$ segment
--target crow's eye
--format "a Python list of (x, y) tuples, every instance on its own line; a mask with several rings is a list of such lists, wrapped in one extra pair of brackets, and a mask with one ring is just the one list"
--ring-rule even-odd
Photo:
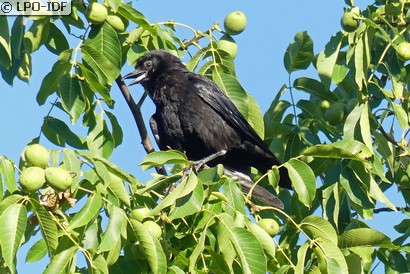
[(145, 64), (146, 67), (148, 68), (152, 68), (152, 62), (151, 61), (147, 61)]

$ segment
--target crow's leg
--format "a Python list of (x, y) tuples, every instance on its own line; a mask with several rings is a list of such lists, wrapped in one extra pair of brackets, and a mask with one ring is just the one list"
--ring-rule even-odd
[(207, 163), (217, 158), (226, 154), (227, 152), (226, 150), (222, 150), (217, 152), (203, 158), (199, 160), (192, 162), (192, 165), (195, 171), (196, 172), (200, 171), (203, 167), (205, 167)]

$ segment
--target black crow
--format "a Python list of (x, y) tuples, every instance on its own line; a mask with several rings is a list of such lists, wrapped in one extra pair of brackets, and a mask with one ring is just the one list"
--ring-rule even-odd
[[(179, 58), (163, 50), (154, 50), (145, 54), (137, 61), (136, 70), (124, 76), (123, 79), (130, 78), (136, 78), (129, 85), (141, 83), (155, 104), (157, 110), (150, 120), (150, 126), (160, 150), (175, 149), (185, 153), (190, 160), (198, 161), (212, 155), (224, 154), (206, 163), (211, 166), (222, 163), (230, 174), (249, 174), (251, 165), (262, 173), (266, 173), (274, 165), (281, 165), (280, 161), (276, 158), (263, 141), (223, 91), (211, 80), (201, 75), (196, 74), (188, 70)], [(291, 189), (291, 183), (286, 169), (281, 166), (279, 186)], [(274, 196), (260, 187), (253, 192), (253, 196), (264, 202), (269, 202), (272, 198), (265, 195)], [(249, 184), (243, 189), (246, 194), (250, 188)]]

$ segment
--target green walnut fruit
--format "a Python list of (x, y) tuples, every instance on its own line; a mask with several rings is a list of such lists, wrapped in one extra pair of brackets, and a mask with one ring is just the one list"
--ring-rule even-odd
[(128, 24), (128, 22), (126, 19), (120, 18), (122, 17), (115, 15), (112, 14), (108, 15), (106, 19), (107, 23), (111, 25), (116, 31), (120, 32), (124, 32)]
[(24, 151), (24, 158), (28, 165), (30, 166), (34, 166), (38, 167), (43, 168), (47, 167), (49, 160), (49, 153), (47, 149), (41, 145), (37, 144), (33, 144), (26, 147)]
[(320, 103), (320, 109), (324, 111), (329, 108), (331, 104), (330, 103), (328, 100), (322, 100)]
[(22, 188), (24, 192), (29, 193), (31, 193), (36, 191), (43, 186), (43, 185), (46, 181), (45, 180), (45, 172), (43, 168), (37, 167), (27, 167), (29, 168), (24, 169), (22, 173), (20, 174), (19, 181)]
[(162, 230), (160, 226), (155, 222), (150, 220), (143, 222), (144, 227), (148, 230), (148, 232), (156, 238), (158, 239), (160, 238), (162, 234)]
[(50, 167), (45, 170), (45, 178), (47, 183), (54, 189), (58, 191), (65, 191), (72, 186), (72, 177), (70, 173), (66, 170), (60, 167)]
[(274, 236), (278, 234), (280, 230), (279, 224), (278, 224), (276, 220), (269, 218), (265, 218), (267, 219), (262, 219), (257, 222), (257, 225), (261, 227), (266, 232), (271, 236)]
[(354, 19), (358, 16), (356, 13), (352, 12), (345, 12), (342, 17), (340, 22), (343, 30), (347, 32), (351, 32), (355, 31), (358, 27), (359, 25), (359, 21), (356, 19)]
[(247, 19), (245, 15), (242, 11), (234, 11), (226, 16), (224, 20), (224, 26), (225, 32), (231, 35), (236, 35), (242, 32), (246, 27), (247, 23)]
[(405, 41), (403, 42), (401, 42), (397, 47), (397, 53), (398, 57), (401, 61), (405, 61), (410, 60), (410, 43)]
[(345, 114), (345, 104), (341, 103), (336, 103), (334, 104), (333, 104), (325, 111), (324, 116), (325, 120), (329, 122), (330, 125), (335, 126), (339, 124), (343, 121)]
[(87, 8), (85, 12), (85, 15), (88, 21), (93, 24), (98, 25), (104, 23), (108, 15), (108, 14), (107, 10), (105, 6), (99, 3), (95, 2), (92, 2)]
[(130, 214), (130, 217), (133, 218), (138, 221), (141, 222), (148, 216), (151, 210), (149, 208), (142, 206), (138, 206), (138, 207), (132, 210)]
[(235, 41), (230, 35), (224, 34), (217, 43), (217, 48), (226, 52), (233, 58), (235, 58), (237, 54), (238, 49), (237, 45)]

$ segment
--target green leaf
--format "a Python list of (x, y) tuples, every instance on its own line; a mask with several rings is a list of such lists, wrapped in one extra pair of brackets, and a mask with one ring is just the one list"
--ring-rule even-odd
[(307, 252), (310, 246), (308, 242), (306, 242), (298, 249), (297, 256), (297, 263), (295, 267), (295, 273), (304, 273), (305, 268), (305, 264)]
[(17, 194), (13, 194), (9, 196), (8, 196), (1, 201), (0, 206), (0, 215), (10, 206), (14, 204), (20, 203), (24, 198), (25, 200), (25, 196), (24, 196)]
[(78, 227), (86, 226), (87, 225), (97, 217), (101, 209), (102, 203), (102, 196), (96, 193), (87, 198), (87, 200), (84, 206), (81, 210), (77, 212), (71, 220), (67, 228), (68, 229), (74, 229)]
[(334, 244), (335, 245), (337, 245), (338, 241), (337, 234), (335, 230), (331, 224), (329, 222), (322, 218), (314, 215), (312, 215), (303, 219), (301, 223), (300, 224), (300, 228), (311, 237), (315, 239), (320, 238), (324, 238), (328, 240)]
[(84, 43), (87, 46), (92, 48), (98, 52), (104, 55), (107, 59), (113, 66), (113, 70), (106, 73), (111, 75), (109, 79), (115, 80), (118, 77), (122, 63), (122, 49), (117, 32), (106, 22), (98, 26), (94, 26), (91, 30), (88, 37)]
[(309, 94), (314, 96), (322, 100), (338, 101), (338, 98), (334, 93), (330, 92), (326, 86), (320, 82), (314, 79), (305, 77), (301, 77), (296, 79), (295, 79), (293, 83), (293, 87), (299, 90), (305, 91)]
[(100, 52), (89, 45), (82, 45), (81, 49), (82, 53), (82, 57), (84, 61), (98, 77), (98, 79), (102, 85), (110, 84), (116, 79), (119, 74), (119, 68), (114, 66), (107, 57), (106, 57)]
[(346, 159), (350, 159), (360, 161), (364, 161), (368, 158), (372, 156), (372, 152), (368, 148), (366, 145), (358, 141), (349, 139), (350, 140), (344, 140), (340, 141), (327, 145), (317, 145), (310, 147), (303, 151), (302, 155), (309, 156), (325, 158)]
[(54, 255), (58, 245), (58, 233), (56, 224), (52, 218), (49, 214), (45, 209), (36, 199), (30, 198), (29, 202), (32, 206), (39, 222), (42, 235), (46, 242), (48, 250), (50, 256)]
[(395, 103), (391, 103), (396, 118), (400, 126), (404, 131), (408, 129), (409, 129), (409, 118), (406, 112), (401, 105)]
[(43, 127), (42, 125), (42, 130), (48, 139), (55, 144), (63, 147), (65, 143), (75, 148), (82, 149), (86, 148), (84, 139), (80, 136), (79, 136), (72, 132), (68, 126), (62, 121), (58, 119), (51, 116), (47, 116), (44, 120)]
[(316, 65), (319, 76), (322, 81), (321, 81), (328, 90), (331, 84), (333, 71), (337, 60), (344, 35), (340, 31), (336, 35), (331, 37), (330, 41), (326, 44), (325, 49), (320, 52), (318, 56)]
[(110, 273), (108, 269), (108, 264), (106, 260), (102, 254), (99, 255), (92, 259), (92, 270), (96, 271), (94, 272), (90, 272), (93, 273), (104, 274), (108, 274)]
[(314, 56), (313, 51), (313, 41), (305, 30), (304, 32), (299, 32), (295, 35), (294, 39), (295, 41), (289, 44), (289, 45), (284, 56), (284, 64), (286, 69), (288, 73), (299, 70), (303, 70), (309, 67), (312, 61)]
[(244, 196), (238, 185), (236, 181), (231, 178), (230, 178), (228, 182), (224, 183), (221, 187), (220, 192), (228, 198), (229, 202), (229, 203), (235, 211), (237, 211), (243, 214), (245, 214), (246, 210), (244, 200)]
[(123, 170), (111, 162), (106, 159), (98, 157), (92, 157), (92, 159), (93, 163), (100, 162), (104, 164), (109, 172), (110, 172), (125, 180), (126, 180), (130, 183), (135, 186), (141, 186), (141, 183), (135, 177), (128, 173)]
[(36, 262), (43, 258), (47, 253), (47, 246), (45, 240), (42, 238), (41, 238), (29, 249), (27, 253), (25, 263), (30, 262), (28, 263)]
[(241, 227), (231, 227), (227, 224), (224, 223), (224, 227), (227, 235), (233, 247), (238, 258), (239, 262), (241, 266), (242, 273), (256, 274), (257, 273), (265, 274), (267, 270), (266, 261), (263, 251), (262, 246), (256, 237), (251, 233), (245, 229)]
[(69, 248), (65, 249), (58, 253), (54, 256), (49, 264), (46, 268), (43, 273), (46, 274), (64, 274), (69, 272), (68, 269), (71, 263), (76, 251), (79, 248), (76, 246), (72, 246)]
[(99, 253), (111, 250), (115, 246), (117, 242), (121, 240), (121, 232), (123, 224), (125, 224), (125, 214), (122, 209), (115, 206), (110, 206), (109, 214), (110, 216), (108, 226), (106, 230), (101, 237), (101, 242), (98, 248), (98, 253)]
[(360, 186), (351, 170), (347, 165), (342, 162), (341, 172), (339, 180), (341, 185), (344, 189), (346, 193), (351, 201), (349, 204), (362, 216), (366, 219), (373, 217), (373, 210), (374, 206), (373, 201), (370, 200), (368, 196)]
[(48, 97), (57, 90), (60, 80), (63, 75), (68, 73), (72, 66), (71, 60), (72, 50), (71, 49), (64, 51), (60, 54), (59, 59), (53, 66), (51, 70), (45, 77), (42, 82), (41, 86), (36, 98), (39, 105), (43, 105)]
[(305, 206), (310, 207), (316, 193), (316, 179), (314, 174), (310, 167), (302, 161), (295, 159), (291, 159), (284, 164), (288, 171), (290, 179), (291, 179), (293, 187), (298, 196), (298, 198)]
[(325, 238), (324, 238), (319, 241), (314, 242), (316, 246), (313, 251), (317, 254), (319, 259), (324, 259), (325, 261), (327, 271), (324, 273), (339, 273), (348, 274), (348, 267), (344, 256), (340, 249), (333, 243)]
[(49, 33), (49, 22), (50, 18), (46, 16), (46, 18), (34, 21), (29, 29), (24, 35), (24, 39), (23, 41), (25, 50), (30, 53), (31, 53), (37, 50), (47, 41)]
[(70, 171), (73, 175), (73, 185), (72, 189), (76, 189), (77, 186), (80, 180), (81, 170), (81, 166), (80, 161), (74, 151), (70, 149), (65, 148), (62, 152), (63, 154), (63, 165), (65, 169)]
[[(172, 207), (168, 216), (169, 220), (173, 221), (172, 220), (185, 217), (199, 212), (202, 206), (203, 202), (204, 190), (201, 182), (197, 179), (196, 185), (193, 191), (189, 194), (177, 199), (173, 207)], [(195, 184), (194, 180), (191, 180), (190, 184)]]
[(391, 241), (389, 237), (378, 231), (370, 228), (355, 228), (357, 229), (352, 229), (343, 233), (343, 234), (339, 235), (339, 244), (338, 244), (340, 248), (350, 248), (354, 247), (379, 246), (389, 248), (395, 248)]
[(265, 252), (265, 254), (269, 256), (271, 258), (275, 258), (276, 250), (273, 239), (272, 238), (264, 229), (247, 218), (245, 218), (245, 222), (247, 227), (252, 234), (256, 237), (263, 248)]
[(29, 83), (30, 75), (31, 77), (32, 64), (31, 59), (31, 55), (26, 52), (25, 52), (22, 57), (22, 59), (19, 67), (17, 73), (17, 77), (21, 80), (27, 83)]
[(12, 48), (10, 44), (10, 38), (8, 21), (7, 16), (0, 16), (0, 27), (1, 25), (0, 32), (0, 65), (8, 69), (11, 67), (12, 63)]
[(101, 95), (108, 104), (112, 104), (113, 101), (110, 95), (109, 90), (105, 85), (101, 84), (96, 73), (95, 73), (87, 68), (84, 64), (78, 63), (77, 64), (80, 70), (80, 74), (89, 85), (92, 91), (97, 93)]
[(142, 168), (142, 170), (146, 170), (153, 167), (157, 166), (161, 166), (167, 164), (186, 164), (189, 162), (185, 154), (176, 150), (169, 150), (165, 151), (155, 151), (150, 153), (146, 155), (140, 164)]
[(355, 81), (360, 91), (364, 83), (367, 84), (368, 69), (371, 59), (370, 55), (369, 40), (369, 32), (365, 32), (363, 35), (359, 36), (359, 40), (356, 43), (354, 49), (354, 59), (355, 77)]
[(62, 52), (70, 48), (69, 44), (63, 32), (53, 23), (48, 23), (49, 29), (49, 33), (48, 38), (45, 44), (45, 45), (49, 51), (53, 53), (58, 55)]
[(125, 187), (124, 182), (121, 178), (112, 173), (110, 173), (110, 177), (111, 179), (107, 182), (106, 183), (108, 189), (123, 203), (127, 206), (129, 207), (130, 205), (130, 196), (127, 191)]
[(11, 271), (13, 273), (15, 273), (15, 259), (17, 252), (18, 248), (20, 247), (22, 238), (23, 238), (27, 223), (27, 210), (25, 206), (21, 204), (13, 204), (5, 209), (0, 217), (0, 244), (2, 253), (2, 257), (5, 263)]
[[(191, 194), (196, 188), (198, 183), (198, 180), (196, 176), (192, 171), (191, 174), (190, 172), (187, 178), (186, 178), (171, 192), (151, 211), (150, 215), (152, 216), (156, 215), (162, 211), (163, 209), (175, 204), (178, 199), (181, 199), (186, 196)], [(180, 200), (181, 203), (185, 202), (185, 200)]]
[(69, 114), (71, 119), (71, 124), (75, 124), (82, 114), (86, 107), (84, 98), (83, 97), (79, 81), (77, 75), (70, 75), (66, 74), (61, 77), (59, 84), (59, 90), (60, 96), (62, 100), (62, 104), (64, 108)]
[(106, 123), (103, 116), (103, 112), (95, 114), (95, 118), (92, 125), (90, 125), (89, 131), (87, 137), (87, 146), (92, 154), (99, 157), (108, 158), (112, 155), (114, 147), (113, 141), (113, 137), (109, 131)]
[(135, 9), (129, 4), (123, 3), (122, 2), (117, 11), (119, 14), (130, 20), (134, 22), (145, 29), (146, 30), (151, 31), (149, 32), (154, 33), (154, 31), (150, 24), (143, 14), (142, 14)]
[(221, 89), (225, 91), (228, 96), (232, 101), (238, 109), (242, 115), (246, 118), (249, 123), (255, 130), (262, 139), (264, 136), (264, 127), (262, 115), (258, 105), (255, 99), (245, 91), (241, 85), (236, 77), (228, 74), (224, 73), (217, 69), (214, 69), (212, 75), (212, 77), (215, 82)]
[(0, 159), (1, 163), (0, 168), (0, 178), (3, 177), (2, 183), (3, 182), (4, 182), (9, 192), (12, 193), (16, 192), (18, 189), (15, 177), (15, 172), (14, 163), (8, 159), (4, 156), (1, 156)]
[(152, 272), (161, 274), (162, 273), (167, 273), (167, 261), (164, 253), (158, 240), (152, 235), (148, 231), (144, 226), (144, 225), (134, 219), (130, 219), (131, 226), (135, 232), (136, 235), (142, 248)]
[(105, 113), (109, 119), (109, 120), (111, 124), (112, 131), (112, 135), (114, 142), (115, 147), (117, 147), (122, 143), (123, 139), (123, 132), (121, 127), (115, 115), (110, 112), (106, 111), (105, 112)]
[(396, 208), (393, 203), (390, 202), (384, 194), (380, 187), (373, 177), (371, 175), (369, 171), (364, 163), (356, 162), (350, 162), (349, 166), (356, 177), (362, 184), (361, 188), (365, 189), (367, 195), (378, 201), (385, 203), (389, 208), (395, 211), (396, 211)]
[[(23, 40), (25, 28), (24, 17), (22, 16), (16, 16), (12, 27), (11, 34), (11, 52), (15, 58), (20, 58), (23, 44)], [(5, 26), (1, 22), (0, 25)], [(0, 35), (4, 37), (2, 34)], [(8, 31), (8, 28), (4, 28), (7, 29)]]
[(202, 254), (205, 247), (206, 233), (207, 232), (203, 231), (200, 233), (200, 237), (198, 239), (194, 249), (193, 250), (189, 258), (189, 273), (193, 273), (196, 266), (196, 262), (197, 262), (199, 256)]

